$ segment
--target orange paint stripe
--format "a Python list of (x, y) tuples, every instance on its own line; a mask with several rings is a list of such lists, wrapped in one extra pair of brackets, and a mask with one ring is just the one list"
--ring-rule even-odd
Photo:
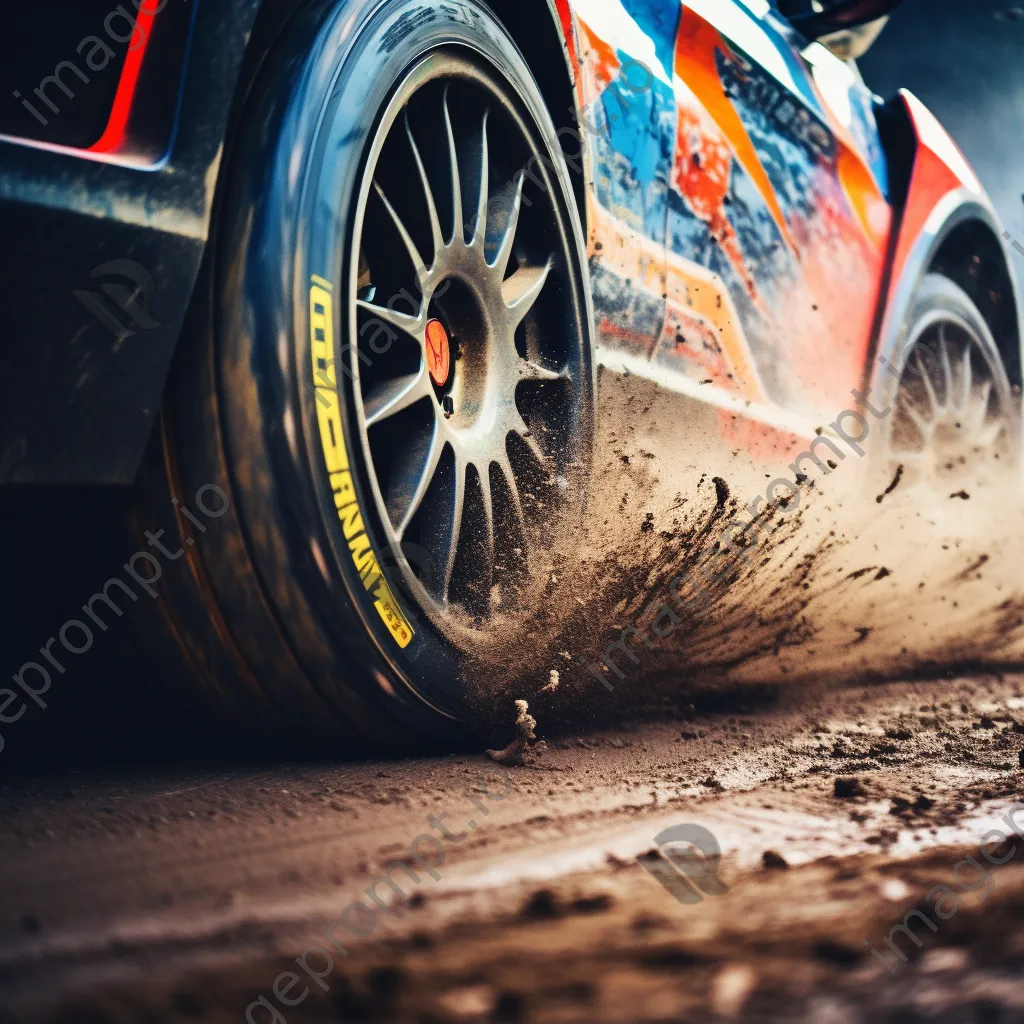
[(728, 53), (729, 49), (720, 33), (691, 10), (684, 9), (677, 38), (674, 72), (691, 89), (700, 104), (706, 109), (728, 141), (736, 158), (750, 176), (769, 209), (790, 249), (795, 251), (796, 247), (769, 179), (759, 159), (755, 148), (738, 114), (724, 91), (714, 56), (716, 48)]
[[(670, 284), (669, 301), (677, 317), (698, 317), (712, 325), (737, 386), (745, 397), (760, 402), (765, 400), (765, 395), (734, 305), (723, 281), (716, 274), (698, 269), (670, 252), (668, 277)], [(679, 294), (679, 284), (683, 287), (684, 294)]]
[[(588, 219), (591, 224), (589, 255), (593, 256), (599, 253), (601, 262), (613, 272), (656, 295), (660, 295), (664, 290), (664, 268), (665, 252), (664, 248), (618, 220), (595, 200), (588, 207)], [(596, 243), (601, 244), (601, 250), (597, 250)]]
[(892, 220), (892, 211), (879, 190), (872, 174), (855, 153), (840, 142), (837, 154), (837, 171), (842, 188), (850, 203), (863, 231), (876, 251), (880, 252), (887, 243)]
[[(765, 395), (738, 314), (726, 286), (719, 276), (669, 251), (668, 256), (667, 301), (678, 319), (701, 319), (714, 331), (736, 383), (746, 398), (763, 402)], [(601, 260), (622, 277), (641, 282), (651, 293), (660, 287), (660, 273), (666, 253), (661, 246), (618, 223), (604, 208), (594, 203), (590, 209), (590, 220), (593, 225), (592, 240), (601, 241)]]

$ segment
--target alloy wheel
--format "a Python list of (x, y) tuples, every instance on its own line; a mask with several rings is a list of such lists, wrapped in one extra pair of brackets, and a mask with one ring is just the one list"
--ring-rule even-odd
[(989, 461), (1005, 458), (1012, 442), (1011, 386), (1000, 360), (990, 355), (988, 346), (969, 322), (950, 311), (937, 311), (922, 322), (908, 350), (897, 393), (890, 436), (890, 462), (903, 466), (911, 482), (954, 485), (968, 478)]
[(353, 242), (352, 368), (357, 421), (379, 516), (409, 593), (441, 621), (461, 609), (478, 628), (497, 612), (512, 609), (547, 567), (560, 512), (572, 506), (585, 455), (591, 395), (576, 247), (534, 128), (510, 87), (489, 68), (460, 53), (445, 50), (428, 55), (400, 83), (382, 117), (366, 165)]

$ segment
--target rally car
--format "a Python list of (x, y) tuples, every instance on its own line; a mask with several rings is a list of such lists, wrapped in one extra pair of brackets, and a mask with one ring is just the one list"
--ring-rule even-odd
[[(808, 439), (852, 403), (890, 409), (877, 454), (928, 478), (977, 453), (1015, 451), (1021, 376), (1019, 302), (1000, 224), (977, 178), (936, 118), (906, 91), (883, 102), (864, 86), (854, 61), (895, 5), (893, 0), (131, 0), (44, 0), (0, 13), (7, 49), (0, 119), (0, 224), (8, 256), (1, 284), (7, 327), (0, 353), (0, 484), (99, 483), (134, 487), (138, 544), (129, 575), (97, 592), (80, 621), (87, 632), (149, 587), (162, 587), (146, 651), (176, 687), (186, 678), (230, 716), (329, 737), (423, 734), (468, 717), (466, 665), (483, 646), (514, 653), (526, 643), (509, 611), (537, 590), (530, 581), (581, 513), (593, 455), (598, 373), (632, 373), (704, 406), (740, 446), (745, 424)], [(41, 672), (83, 650), (83, 633), (61, 629), (36, 659)]]

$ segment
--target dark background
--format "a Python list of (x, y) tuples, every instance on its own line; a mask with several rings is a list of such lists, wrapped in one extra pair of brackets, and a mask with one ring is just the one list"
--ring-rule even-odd
[[(912, 91), (945, 125), (979, 176), (1013, 239), (1024, 244), (1024, 8), (993, 0), (904, 0), (872, 49), (857, 63), (868, 86), (887, 99), (901, 87)], [(1018, 281), (1024, 280), (1024, 256), (1012, 252)]]

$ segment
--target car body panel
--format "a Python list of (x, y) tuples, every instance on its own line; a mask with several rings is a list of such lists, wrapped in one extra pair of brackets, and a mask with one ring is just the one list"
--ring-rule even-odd
[(913, 131), (916, 145), (908, 193), (904, 206), (892, 267), (893, 279), (897, 282), (906, 269), (912, 250), (933, 212), (948, 194), (964, 189), (976, 196), (983, 195), (982, 185), (951, 138), (931, 112), (911, 93), (903, 91), (899, 97)]
[[(865, 386), (876, 395), (886, 396), (876, 402), (882, 406), (894, 394), (895, 378), (888, 368), (901, 362), (907, 335), (906, 316), (921, 278), (927, 274), (947, 238), (967, 222), (984, 225), (1000, 251), (1012, 294), (1004, 298), (1014, 305), (1009, 319), (1019, 342), (1024, 336), (1024, 322), (1013, 267), (1005, 241), (1008, 236), (991, 201), (959, 149), (932, 113), (912, 93), (902, 90), (895, 101), (906, 120), (913, 137), (913, 153), (908, 186), (894, 243), (888, 278), (888, 290), (877, 343), (877, 358), (865, 367)], [(1007, 361), (1012, 380), (1020, 368), (1020, 361)]]
[[(594, 111), (591, 264), (604, 363), (638, 372), (720, 407), (723, 430), (736, 421), (736, 411), (797, 433), (841, 407), (861, 378), (872, 341), (893, 214), (886, 197), (888, 174), (869, 93), (850, 68), (818, 45), (801, 54), (792, 32), (764, 5), (704, 0), (684, 4), (580, 0), (572, 7), (580, 32), (585, 104)], [(621, 98), (623, 76), (631, 60), (651, 68), (651, 97)], [(666, 43), (670, 6), (675, 15), (670, 63)], [(637, 115), (611, 120), (624, 108)]]
[[(193, 0), (192, 33), (170, 152), (133, 148), (132, 121), (124, 138), (115, 120), (103, 148), (120, 138), (116, 151), (94, 152), (7, 138), (0, 139), (0, 235), (17, 243), (6, 255), (1, 287), (6, 326), (0, 350), (0, 483), (130, 483), (134, 478), (159, 407), (170, 362), (182, 328), (209, 234), (216, 183), (232, 102), (259, 0)], [(136, 320), (127, 308), (140, 279), (154, 282), (146, 314), (135, 304)], [(72, 49), (47, 58), (49, 69)], [(153, 20), (175, 13), (170, 7)], [(58, 116), (75, 116), (70, 108)]]
[[(589, 265), (599, 337), (598, 361), (611, 369), (629, 370), (716, 409), (722, 437), (749, 450), (778, 447), (777, 438), (803, 437), (848, 405), (850, 388), (875, 378), (870, 356), (892, 344), (902, 303), (944, 223), (973, 216), (998, 235), (1002, 230), (977, 181), (939, 124), (913, 97), (903, 96), (913, 167), (905, 171), (880, 136), (875, 101), (855, 71), (817, 44), (806, 45), (764, 0), (548, 0), (551, 24), (537, 27), (559, 34), (574, 83), (584, 144)], [(143, 453), (209, 237), (217, 178), (243, 59), (268, 41), (250, 38), (262, 0), (196, 0), (174, 127), (164, 148), (145, 148), (134, 135), (150, 55), (136, 64), (142, 78), (117, 90), (131, 99), (90, 152), (0, 137), (0, 231), (20, 241), (2, 282), (8, 330), (0, 352), (0, 482), (131, 482)]]

